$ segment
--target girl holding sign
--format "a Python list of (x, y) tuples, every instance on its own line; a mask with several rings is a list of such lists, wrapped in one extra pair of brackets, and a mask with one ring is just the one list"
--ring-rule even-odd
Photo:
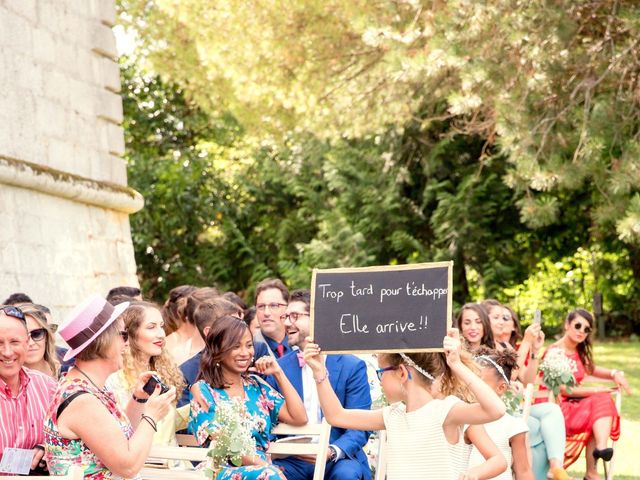
[[(336, 427), (364, 430), (387, 430), (388, 453), (387, 480), (412, 478), (433, 479), (458, 479), (460, 471), (466, 470), (465, 446), (462, 438), (464, 425), (482, 424), (496, 420), (504, 415), (505, 407), (498, 395), (463, 363), (460, 357), (461, 347), (458, 329), (450, 329), (443, 341), (444, 353), (378, 354), (378, 373), (385, 396), (392, 404), (380, 410), (364, 410), (344, 409), (341, 405), (327, 380), (328, 374), (320, 354), (320, 347), (309, 340), (304, 351), (305, 360), (314, 373), (320, 402), (327, 421)], [(436, 377), (450, 378), (460, 385), (467, 387), (477, 397), (478, 403), (467, 404), (454, 396), (440, 397)], [(466, 472), (460, 478), (471, 479), (492, 478), (505, 471), (507, 464), (500, 455), (496, 455), (480, 466)]]

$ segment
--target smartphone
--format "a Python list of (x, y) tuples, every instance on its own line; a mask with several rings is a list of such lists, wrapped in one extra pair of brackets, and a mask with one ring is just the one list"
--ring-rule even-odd
[(157, 375), (153, 374), (149, 379), (143, 387), (143, 391), (145, 391), (150, 397), (154, 392), (157, 384), (159, 384), (161, 388), (161, 395), (169, 391), (169, 387), (164, 384)]
[(534, 314), (533, 324), (534, 323), (540, 325), (542, 322), (541, 310), (537, 309)]

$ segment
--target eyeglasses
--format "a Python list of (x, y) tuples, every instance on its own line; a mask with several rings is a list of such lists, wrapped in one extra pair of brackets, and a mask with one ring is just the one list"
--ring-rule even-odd
[(267, 304), (257, 304), (256, 306), (256, 310), (263, 312), (265, 311), (267, 307), (271, 310), (278, 310), (287, 306), (287, 304), (275, 303), (271, 303)]
[(399, 368), (399, 366), (391, 366), (389, 367), (381, 368), (376, 370), (376, 374), (379, 381), (383, 380), (382, 379), (382, 376), (384, 372), (392, 370), (395, 370)]
[(300, 318), (305, 317), (309, 317), (309, 313), (291, 312), (280, 316), (281, 321), (282, 320), (288, 320), (292, 323), (293, 323), (297, 322)]
[(129, 339), (129, 332), (125, 330), (121, 330), (123, 331), (119, 331), (119, 334), (124, 342), (126, 343)]
[(20, 308), (13, 306), (2, 306), (0, 309), (8, 316), (12, 316), (10, 317), (16, 318), (26, 323), (26, 319), (24, 314), (22, 310)]
[[(580, 322), (577, 322), (573, 324), (573, 328), (578, 332), (580, 332), (583, 326), (584, 325)], [(583, 332), (588, 335), (589, 334), (592, 332), (592, 328), (585, 324), (584, 327)]]
[(32, 330), (29, 333), (29, 337), (35, 342), (39, 342), (46, 338), (46, 337), (48, 333), (46, 328), (40, 328)]

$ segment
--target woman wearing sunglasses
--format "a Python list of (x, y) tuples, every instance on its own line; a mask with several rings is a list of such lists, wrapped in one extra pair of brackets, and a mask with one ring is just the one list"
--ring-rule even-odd
[(24, 304), (20, 306), (25, 316), (29, 334), (29, 342), (25, 362), (25, 366), (31, 369), (36, 370), (57, 379), (60, 372), (60, 364), (57, 358), (56, 354), (54, 334), (56, 325), (49, 326), (44, 312), (32, 305)]
[(142, 389), (153, 373), (145, 372), (139, 376), (125, 408), (119, 406), (112, 391), (104, 385), (108, 377), (123, 367), (123, 356), (128, 345), (128, 336), (122, 314), (129, 304), (125, 302), (114, 307), (103, 298), (94, 295), (75, 308), (58, 332), (70, 347), (64, 359), (75, 358), (75, 364), (59, 382), (44, 423), (45, 457), (51, 475), (66, 475), (71, 465), (80, 465), (84, 470), (84, 477), (97, 480), (119, 477), (129, 478), (136, 477), (148, 456), (158, 424), (168, 413), (175, 399), (175, 387), (162, 395), (158, 384), (151, 396)]
[(580, 385), (587, 374), (598, 378), (614, 380), (618, 388), (623, 388), (629, 395), (631, 391), (622, 371), (597, 366), (593, 360), (591, 334), (593, 330), (593, 316), (585, 309), (575, 309), (567, 315), (564, 325), (564, 334), (561, 339), (549, 347), (562, 349), (571, 362), (576, 386), (569, 390), (563, 389), (560, 396), (560, 407), (565, 419), (566, 433), (565, 468), (576, 460), (586, 446), (586, 480), (599, 479), (597, 468), (598, 458), (608, 462), (613, 457), (613, 448), (607, 448), (607, 439), (617, 440), (620, 434), (620, 418), (611, 395), (612, 389), (605, 387), (589, 387)]

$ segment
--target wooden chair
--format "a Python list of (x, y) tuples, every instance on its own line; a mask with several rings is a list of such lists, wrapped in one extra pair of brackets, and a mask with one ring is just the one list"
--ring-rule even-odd
[[(588, 376), (583, 379), (582, 385), (593, 386), (597, 385), (610, 387), (615, 389), (612, 393), (617, 412), (621, 416), (622, 393), (613, 380), (599, 378), (591, 376)], [(614, 457), (608, 462), (603, 461), (605, 473), (605, 480), (613, 480), (614, 463), (616, 456), (614, 452)], [(612, 441), (611, 447), (615, 449), (616, 441)]]
[(276, 435), (294, 436), (298, 437), (303, 436), (311, 436), (318, 437), (318, 442), (301, 443), (293, 439), (288, 441), (286, 437), (280, 439), (276, 442), (271, 442), (268, 451), (273, 457), (281, 457), (295, 455), (314, 455), (321, 457), (322, 461), (316, 461), (315, 466), (313, 480), (323, 480), (326, 463), (325, 458), (329, 444), (330, 430), (330, 425), (323, 419), (322, 423), (318, 424), (309, 424), (299, 427), (295, 427), (281, 423), (274, 428), (272, 433)]
[[(525, 390), (523, 412), (523, 417), (526, 422), (530, 412), (531, 406), (535, 398), (548, 398), (549, 401), (555, 403), (556, 399), (551, 392), (540, 391), (536, 391), (534, 384), (528, 384)], [(615, 384), (612, 380), (604, 379), (591, 376), (588, 376), (583, 379), (582, 386), (606, 386), (610, 387)], [(605, 480), (613, 480), (613, 476), (615, 455), (608, 463), (603, 461), (605, 472)], [(621, 414), (622, 393), (619, 388), (611, 392), (612, 393), (618, 414)], [(616, 441), (612, 441), (611, 448), (615, 447)]]
[(2, 476), (3, 479), (24, 480), (25, 478), (39, 480), (54, 479), (77, 480), (82, 480), (84, 477), (84, 470), (79, 466), (71, 466), (68, 471), (66, 475), (37, 476)]

